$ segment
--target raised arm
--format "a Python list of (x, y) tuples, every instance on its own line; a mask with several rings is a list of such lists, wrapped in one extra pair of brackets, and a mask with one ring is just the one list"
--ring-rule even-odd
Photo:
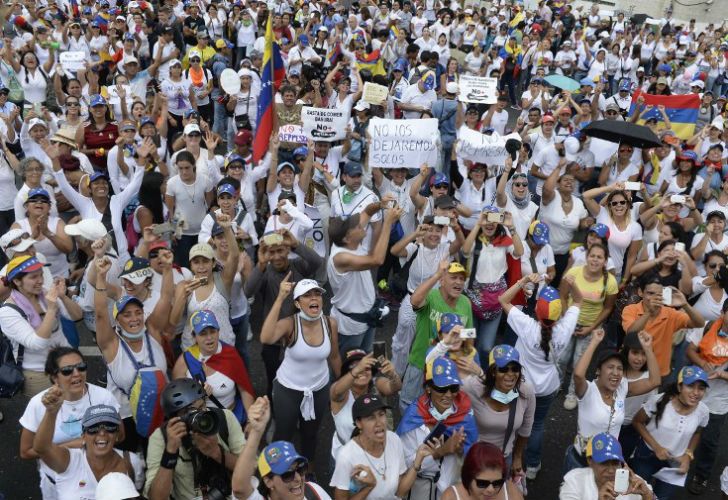
[(48, 467), (57, 473), (62, 473), (66, 471), (68, 467), (70, 459), (70, 453), (68, 449), (53, 443), (53, 437), (55, 430), (55, 426), (58, 414), (63, 403), (63, 392), (58, 386), (53, 385), (46, 391), (41, 400), (46, 410), (35, 435), (33, 441), (33, 449)]
[(94, 293), (94, 301), (96, 332), (96, 342), (108, 363), (115, 358), (117, 353), (119, 341), (117, 335), (113, 331), (109, 316), (109, 312), (107, 298), (107, 274), (111, 266), (111, 260), (107, 257), (95, 260), (94, 263), (96, 270), (96, 281)]
[(604, 337), (605, 333), (603, 329), (599, 328), (592, 331), (592, 334), (590, 342), (582, 356), (579, 360), (573, 371), (573, 375), (576, 395), (580, 400), (583, 397), (587, 389), (587, 385), (586, 374), (594, 353)]
[(283, 280), (280, 285), (277, 297), (271, 307), (261, 328), (260, 337), (261, 344), (273, 345), (285, 336), (290, 335), (293, 325), (292, 318), (279, 319), (282, 305), (286, 298), (292, 291), (295, 284), (289, 280), (293, 272), (290, 271)]
[(422, 196), (419, 192), (425, 180), (429, 178), (430, 172), (430, 168), (427, 164), (423, 164), (420, 168), (420, 174), (414, 178), (410, 187), (410, 197), (416, 209), (419, 210), (426, 204), (426, 198)]

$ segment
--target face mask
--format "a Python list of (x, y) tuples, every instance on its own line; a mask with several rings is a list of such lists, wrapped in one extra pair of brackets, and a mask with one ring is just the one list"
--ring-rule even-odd
[(728, 332), (721, 330), (719, 330), (718, 335), (718, 337), (723, 338), (728, 338)]
[(139, 340), (143, 336), (145, 332), (142, 328), (139, 332), (135, 334), (128, 332), (125, 330), (120, 326), (118, 326), (118, 331), (125, 339), (132, 340)]
[(505, 404), (509, 404), (515, 399), (519, 396), (519, 392), (514, 389), (507, 393), (504, 393), (494, 388), (491, 393), (491, 398), (500, 403)]
[(314, 321), (320, 319), (324, 311), (320, 311), (317, 316), (310, 316), (303, 311), (304, 310), (299, 310), (299, 316), (303, 319), (307, 321)]
[(443, 412), (438, 411), (436, 407), (431, 404), (429, 409), (430, 415), (438, 421), (438, 422), (443, 421), (449, 417), (450, 415), (454, 414), (455, 410), (453, 406), (452, 406)]

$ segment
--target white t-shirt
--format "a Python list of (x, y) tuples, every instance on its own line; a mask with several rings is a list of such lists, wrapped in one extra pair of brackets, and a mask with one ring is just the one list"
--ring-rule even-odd
[[(548, 177), (557, 168), (559, 163), (562, 158), (554, 147), (544, 147), (533, 156), (532, 164), (537, 166), (540, 173)], [(543, 186), (546, 180), (538, 178), (537, 182), (536, 191), (537, 195), (542, 195)]]
[(353, 468), (357, 465), (367, 465), (372, 471), (376, 479), (376, 485), (366, 498), (370, 500), (389, 500), (396, 497), (396, 493), (399, 482), (400, 475), (406, 472), (407, 466), (401, 439), (394, 432), (386, 431), (386, 441), (383, 455), (377, 458), (365, 452), (353, 438), (339, 450), (335, 469), (331, 479), (330, 486), (348, 492)]
[[(552, 247), (548, 244), (543, 245), (538, 251), (534, 257), (536, 269), (532, 269), (531, 260), (531, 247), (524, 241), (523, 248), (524, 252), (520, 259), (521, 263), (522, 275), (525, 276), (534, 272), (542, 275), (546, 273), (548, 267), (555, 266), (555, 262), (554, 253)], [(544, 286), (544, 282), (540, 282), (539, 289)]]
[(542, 204), (540, 214), (540, 220), (549, 226), (550, 234), (550, 244), (555, 254), (560, 255), (567, 254), (574, 234), (578, 228), (581, 220), (589, 215), (582, 201), (582, 200), (572, 195), (573, 204), (572, 209), (567, 215), (563, 212), (561, 195), (558, 190), (554, 190), (554, 199), (547, 205)]
[[(578, 434), (585, 439), (606, 431), (617, 439), (625, 416), (625, 401), (628, 390), (628, 382), (626, 378), (622, 377), (620, 384), (616, 391), (613, 407), (606, 404), (603, 400), (601, 394), (594, 381), (587, 381), (587, 389), (583, 397), (578, 400)], [(579, 452), (583, 454), (584, 450), (578, 448)]]
[[(564, 477), (559, 493), (559, 500), (599, 500), (599, 493), (593, 471), (590, 467), (584, 467), (571, 470)], [(642, 500), (641, 495), (633, 494), (627, 495), (618, 495), (614, 500)]]
[[(401, 103), (422, 106), (427, 109), (431, 109), (433, 104), (437, 99), (437, 95), (433, 89), (424, 92), (421, 92), (417, 83), (414, 83), (407, 87), (403, 93), (401, 99)], [(405, 118), (410, 119), (421, 118), (421, 112), (417, 111), (404, 111)]]
[(505, 131), (508, 121), (509, 116), (507, 111), (505, 109), (499, 112), (495, 110), (493, 114), (490, 125), (495, 131), (497, 133), (501, 135), (506, 135)]
[(620, 231), (609, 215), (607, 208), (601, 207), (598, 215), (596, 219), (598, 223), (604, 224), (608, 226), (610, 231), (610, 235), (608, 241), (609, 254), (614, 263), (617, 277), (621, 277), (622, 273), (624, 260), (629, 247), (633, 241), (642, 241), (642, 228), (636, 221), (630, 221), (624, 231)]
[(207, 212), (207, 207), (205, 197), (205, 193), (212, 191), (213, 187), (207, 176), (198, 176), (192, 185), (187, 184), (182, 181), (178, 174), (169, 179), (167, 183), (166, 194), (175, 198), (175, 215), (180, 216), (186, 221), (185, 227), (182, 231), (184, 235), (197, 235), (200, 230), (202, 222)]
[[(663, 447), (668, 450), (673, 457), (678, 457), (684, 454), (693, 435), (697, 429), (707, 426), (709, 417), (708, 407), (701, 401), (692, 413), (688, 415), (681, 415), (674, 409), (674, 400), (666, 404), (658, 425), (656, 425), (654, 417), (647, 423), (646, 428), (657, 442)], [(657, 408), (657, 404), (665, 394), (658, 394), (649, 398), (642, 407), (649, 417), (653, 417)]]
[(462, 226), (468, 230), (472, 230), (477, 223), (484, 206), (493, 205), (495, 199), (496, 181), (496, 177), (491, 177), (482, 184), (480, 189), (476, 189), (470, 179), (464, 179), (460, 187), (456, 193), (456, 197), (463, 205), (472, 210), (473, 214), (469, 217), (458, 216), (458, 218)]
[(430, 249), (421, 244), (409, 243), (405, 249), (407, 253), (406, 258), (400, 258), (400, 263), (403, 267), (417, 249), (417, 253), (410, 267), (407, 284), (408, 290), (412, 292), (422, 283), (432, 276), (432, 270), (443, 260), (449, 257), (450, 242), (443, 238), (437, 247)]

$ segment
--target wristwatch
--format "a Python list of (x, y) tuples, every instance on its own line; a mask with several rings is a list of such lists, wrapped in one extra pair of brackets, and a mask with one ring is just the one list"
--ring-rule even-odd
[(691, 462), (692, 461), (694, 460), (694, 454), (691, 450), (687, 449), (684, 454), (688, 456)]

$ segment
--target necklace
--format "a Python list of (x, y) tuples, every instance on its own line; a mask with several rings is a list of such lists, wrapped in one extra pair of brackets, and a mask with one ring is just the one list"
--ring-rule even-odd
[(193, 181), (192, 187), (192, 191), (190, 194), (189, 186), (183, 182), (181, 182), (182, 185), (185, 192), (187, 193), (191, 200), (191, 203), (194, 204), (195, 202), (195, 197), (196, 187), (194, 182)]
[(377, 465), (370, 460), (369, 453), (364, 447), (361, 438), (359, 440), (359, 444), (362, 448), (366, 459), (369, 464), (374, 471), (376, 473), (381, 476), (384, 481), (386, 481), (386, 473), (387, 465), (386, 454), (386, 450), (383, 450), (382, 457), (383, 455), (383, 468), (378, 467)]

